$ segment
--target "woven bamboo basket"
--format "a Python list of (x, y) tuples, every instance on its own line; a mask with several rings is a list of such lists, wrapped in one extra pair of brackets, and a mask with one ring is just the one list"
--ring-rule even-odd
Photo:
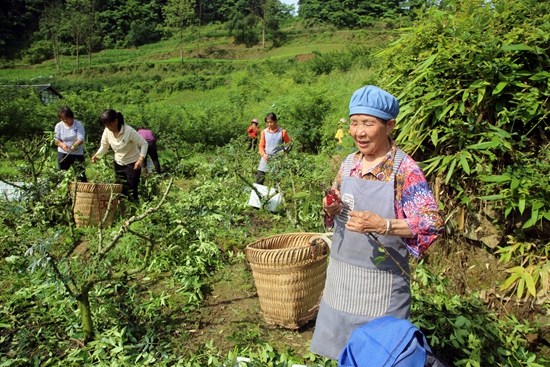
[(261, 310), (266, 321), (270, 324), (276, 324), (291, 329), (296, 329), (316, 317), (325, 283), (328, 256), (330, 241), (325, 235), (317, 233), (290, 233), (268, 237), (250, 244), (246, 247), (246, 255), (251, 267), (260, 302)]
[(75, 221), (77, 227), (93, 226), (97, 226), (103, 219), (108, 208), (111, 195), (113, 195), (110, 212), (104, 223), (105, 228), (110, 226), (113, 220), (118, 203), (118, 197), (122, 190), (122, 185), (118, 184), (88, 183), (78, 182), (76, 189), (76, 199), (74, 196), (74, 187), (72, 182), (70, 185), (70, 190), (74, 201), (75, 199), (73, 212)]

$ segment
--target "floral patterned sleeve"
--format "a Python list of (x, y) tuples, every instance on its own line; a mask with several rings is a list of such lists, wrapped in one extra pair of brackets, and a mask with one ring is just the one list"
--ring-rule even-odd
[(405, 238), (405, 244), (411, 254), (415, 257), (419, 257), (435, 240), (443, 231), (444, 223), (443, 213), (436, 201), (428, 184), (423, 172), (413, 159), (408, 156), (401, 164), (396, 175), (397, 185), (395, 207), (396, 205), (396, 218), (405, 220), (412, 232), (414, 236), (413, 238)]

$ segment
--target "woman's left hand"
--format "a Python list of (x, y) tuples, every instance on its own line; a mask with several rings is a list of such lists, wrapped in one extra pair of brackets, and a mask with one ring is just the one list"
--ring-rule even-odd
[(386, 219), (378, 215), (368, 211), (350, 211), (349, 214), (350, 218), (345, 226), (348, 230), (361, 233), (366, 233), (370, 232), (373, 233), (384, 234), (386, 230)]

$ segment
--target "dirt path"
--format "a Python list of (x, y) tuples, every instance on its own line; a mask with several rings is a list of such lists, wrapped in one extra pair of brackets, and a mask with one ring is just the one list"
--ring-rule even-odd
[(213, 345), (219, 350), (226, 353), (236, 346), (258, 345), (267, 343), (277, 350), (282, 351), (292, 349), (294, 355), (299, 356), (309, 353), (308, 348), (316, 321), (311, 321), (295, 332), (275, 325), (268, 325), (261, 314), (260, 304), (251, 271), (246, 264), (240, 263), (227, 267), (216, 274), (211, 283), (212, 290), (205, 298), (203, 305), (200, 309), (188, 316), (188, 320), (193, 322), (196, 328), (191, 330), (189, 344), (196, 346), (201, 346), (213, 340)]

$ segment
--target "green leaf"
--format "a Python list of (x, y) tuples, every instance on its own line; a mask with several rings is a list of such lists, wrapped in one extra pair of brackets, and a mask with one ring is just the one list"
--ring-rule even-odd
[(497, 147), (499, 144), (499, 142), (493, 140), (489, 142), (485, 142), (469, 145), (466, 147), (467, 149), (480, 150)]
[(449, 169), (446, 176), (445, 183), (447, 185), (451, 178), (454, 171), (454, 169), (456, 165), (457, 160), (455, 159), (452, 160), (452, 161)]
[(547, 71), (544, 71), (537, 73), (530, 77), (529, 79), (535, 81), (543, 80), (545, 79), (549, 79), (550, 77), (550, 73), (546, 72)]
[(511, 182), (510, 187), (511, 190), (515, 190), (519, 185), (520, 181), (519, 180), (514, 178)]
[(527, 45), (523, 44), (518, 44), (514, 45), (510, 45), (504, 46), (500, 49), (503, 51), (533, 51), (535, 50), (531, 47)]
[(511, 180), (512, 179), (510, 176), (504, 175), (489, 175), (491, 176), (486, 176), (481, 178), (480, 177), (481, 181), (488, 182), (494, 182), (498, 183), (507, 182)]
[(308, 192), (297, 192), (299, 193), (295, 193), (292, 197), (293, 200), (302, 199), (306, 198), (310, 195), (309, 194)]
[(515, 282), (521, 275), (521, 273), (517, 272), (512, 274), (511, 275), (511, 276), (507, 278), (500, 288), (501, 290), (505, 290), (515, 283)]
[(536, 298), (536, 291), (535, 282), (532, 276), (532, 275), (527, 272), (522, 273), (522, 277), (525, 281), (527, 288), (528, 292), (535, 298)]
[(536, 225), (537, 218), (531, 217), (530, 219), (526, 221), (522, 227), (524, 229), (532, 227), (535, 223)]
[(460, 160), (461, 167), (462, 167), (465, 173), (469, 175), (470, 173), (470, 169), (469, 164), (464, 154), (461, 154), (459, 158)]
[(437, 146), (438, 140), (438, 129), (434, 129), (431, 134), (431, 139), (434, 146)]
[(493, 195), (487, 195), (478, 197), (478, 199), (483, 200), (488, 200), (486, 201), (495, 200), (500, 200), (506, 198), (506, 196), (502, 194), (497, 194)]
[(499, 82), (495, 88), (494, 89), (492, 93), (492, 95), (498, 94), (509, 84), (506, 82)]
[(521, 197), (518, 202), (518, 207), (521, 214), (523, 214), (523, 213), (525, 209), (526, 202), (525, 197)]

